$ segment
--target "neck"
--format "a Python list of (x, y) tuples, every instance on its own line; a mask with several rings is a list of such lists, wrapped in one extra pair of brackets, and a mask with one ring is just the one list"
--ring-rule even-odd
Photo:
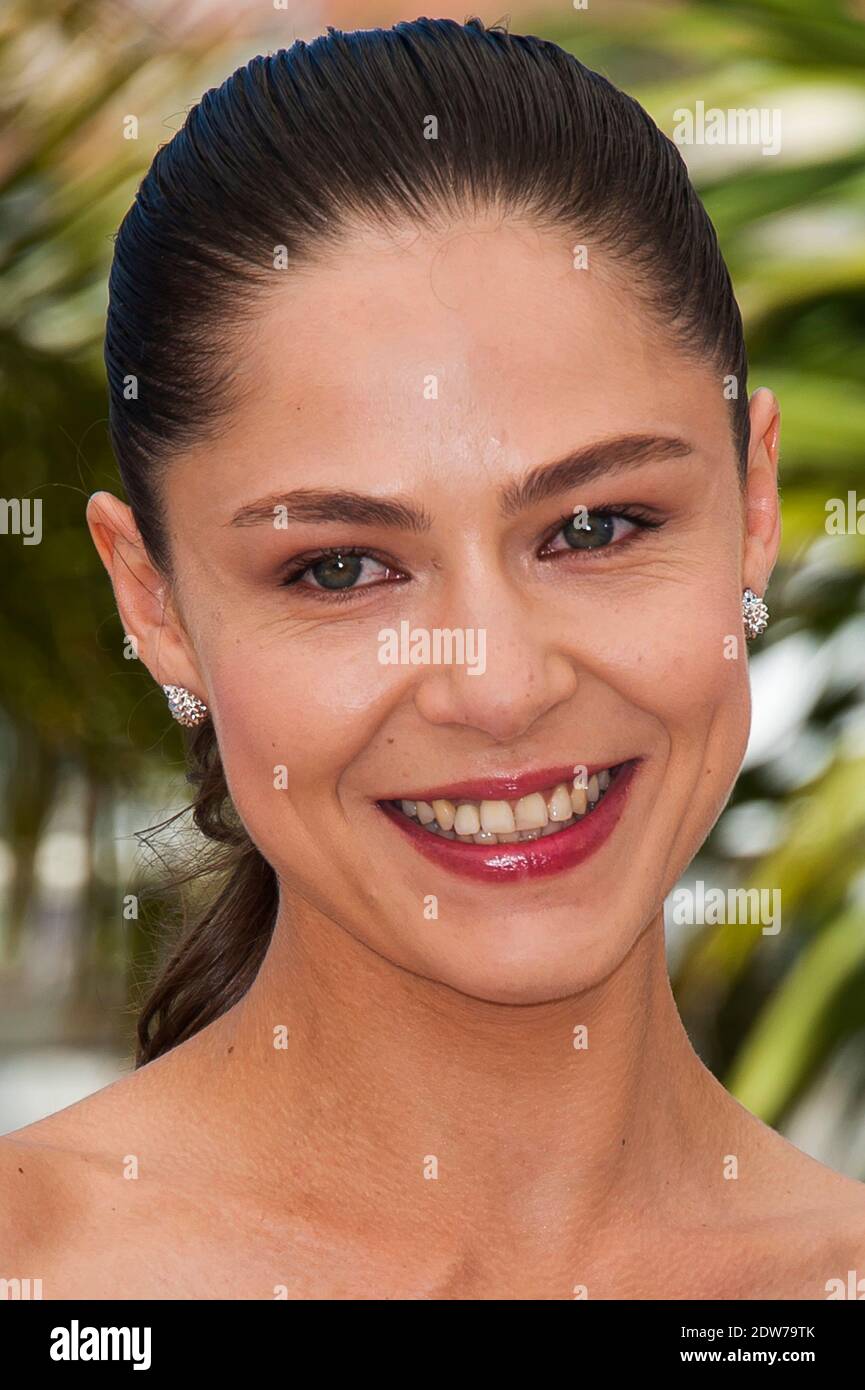
[(281, 1154), (279, 1186), (288, 1210), (311, 1210), (338, 1226), (347, 1219), (356, 1227), (386, 1223), (394, 1240), (429, 1242), (431, 1205), (437, 1242), (458, 1250), (473, 1228), (493, 1229), (510, 1253), (562, 1247), (563, 1262), (603, 1239), (613, 1224), (658, 1222), (680, 1210), (689, 1193), (717, 1178), (719, 1148), (706, 1133), (706, 1115), (720, 1088), (692, 1050), (669, 988), (661, 917), (642, 934), (613, 975), (577, 996), (525, 1007), (476, 1000), (397, 968), (324, 917), (302, 911), (279, 921), (258, 978), (244, 999), (205, 1034), (218, 1087), (233, 1134), (242, 1136), (244, 1165), (271, 1203), (274, 1152)]

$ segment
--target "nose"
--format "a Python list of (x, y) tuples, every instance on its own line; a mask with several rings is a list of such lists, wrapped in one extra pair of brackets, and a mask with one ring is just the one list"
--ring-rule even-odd
[(468, 662), (426, 666), (415, 690), (415, 706), (427, 722), (437, 725), (456, 725), (477, 729), (499, 742), (508, 742), (523, 736), (543, 716), (574, 695), (578, 681), (576, 663), (554, 641), (535, 616), (520, 606), (506, 616), (499, 609), (482, 628), (464, 629), (464, 651), (475, 659), (474, 667)]

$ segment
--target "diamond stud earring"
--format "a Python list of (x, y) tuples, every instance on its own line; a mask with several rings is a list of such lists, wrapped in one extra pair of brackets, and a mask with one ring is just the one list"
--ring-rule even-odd
[(742, 600), (742, 612), (746, 635), (749, 640), (760, 636), (765, 630), (768, 625), (769, 613), (766, 605), (752, 589), (746, 588), (743, 593)]
[(163, 689), (167, 698), (169, 711), (177, 722), (186, 727), (194, 727), (204, 722), (208, 715), (208, 706), (185, 687), (173, 685), (163, 685)]

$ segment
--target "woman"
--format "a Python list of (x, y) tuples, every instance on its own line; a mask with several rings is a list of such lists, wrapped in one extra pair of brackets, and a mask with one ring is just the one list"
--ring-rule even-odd
[(681, 1025), (664, 965), (663, 902), (726, 805), (750, 727), (746, 635), (759, 635), (778, 538), (778, 403), (765, 388), (748, 397), (742, 323), (714, 233), (677, 150), (633, 100), (554, 45), (480, 25), (423, 19), (390, 29), (328, 35), (248, 64), (202, 100), (154, 162), (116, 239), (106, 345), (112, 436), (130, 506), (99, 492), (87, 515), (128, 635), (189, 735), (198, 825), (231, 851), (229, 881), (168, 962), (142, 1014), (135, 1072), (2, 1143), (6, 1274), (39, 1272), (45, 1297), (379, 1299), (819, 1298), (865, 1260), (865, 1188), (812, 1160), (740, 1107), (697, 1058)]

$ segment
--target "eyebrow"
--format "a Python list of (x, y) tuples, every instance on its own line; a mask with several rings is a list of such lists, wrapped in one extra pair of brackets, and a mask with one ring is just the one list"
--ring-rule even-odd
[(693, 446), (677, 436), (639, 434), (614, 437), (590, 443), (558, 460), (536, 466), (520, 481), (508, 484), (501, 491), (501, 507), (504, 515), (509, 516), (603, 475), (615, 474), (636, 468), (649, 461), (683, 457), (693, 454)]
[(424, 508), (406, 499), (379, 497), (342, 490), (299, 489), (286, 493), (274, 494), (242, 507), (231, 519), (232, 526), (247, 526), (265, 523), (273, 524), (277, 508), (284, 509), (286, 521), (315, 522), (336, 522), (389, 527), (418, 532), (429, 530), (433, 522)]
[[(500, 507), (506, 517), (604, 475), (613, 474), (636, 468), (649, 461), (684, 457), (694, 453), (693, 447), (680, 437), (640, 434), (613, 437), (591, 443), (558, 459), (532, 468), (521, 480), (504, 485), (500, 490)], [(432, 520), (426, 509), (408, 498), (380, 497), (344, 490), (298, 489), (285, 493), (275, 493), (241, 507), (231, 519), (231, 526), (251, 526), (264, 523), (273, 524), (277, 509), (283, 510), (287, 521), (320, 523), (333, 522), (387, 527), (419, 533), (431, 530)]]

